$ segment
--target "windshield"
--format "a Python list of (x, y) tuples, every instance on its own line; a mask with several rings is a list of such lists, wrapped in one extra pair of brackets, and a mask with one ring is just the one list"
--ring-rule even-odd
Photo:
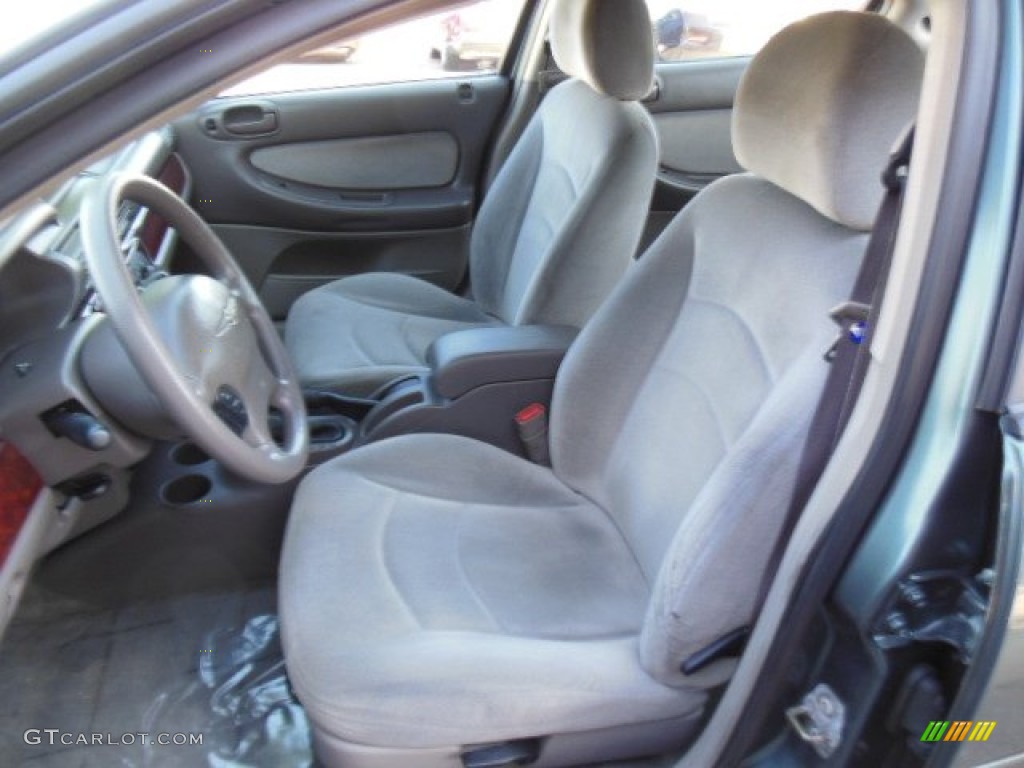
[(0, 59), (56, 28), (85, 13), (103, 2), (110, 2), (110, 0), (31, 0), (27, 2), (10, 3), (11, 7), (6, 9), (4, 25), (0, 25)]

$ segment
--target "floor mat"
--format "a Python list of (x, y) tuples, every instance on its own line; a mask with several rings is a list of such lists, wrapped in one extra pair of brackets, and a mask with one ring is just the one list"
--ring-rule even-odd
[(196, 594), (142, 601), (115, 608), (95, 606), (34, 587), (27, 595), (0, 648), (0, 751), (4, 764), (51, 768), (150, 767), (154, 768), (272, 766), (300, 768), (313, 764), (309, 725), (287, 682), (279, 640), (273, 587), (218, 594)]

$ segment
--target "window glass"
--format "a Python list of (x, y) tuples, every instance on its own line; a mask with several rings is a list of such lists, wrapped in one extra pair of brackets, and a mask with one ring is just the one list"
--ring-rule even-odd
[(756, 0), (647, 0), (654, 26), (657, 56), (660, 61), (674, 61), (707, 58), (753, 55), (777, 32), (790, 23), (814, 14), (831, 10), (855, 10), (864, 8), (865, 0)]
[(51, 31), (72, 21), (103, 2), (111, 5), (110, 0), (35, 0), (29, 3), (16, 3), (10, 2), (5, 4), (5, 23), (0, 26), (0, 59)]
[(524, 0), (480, 0), (438, 13), (413, 19), (375, 31), (355, 39), (341, 40), (301, 55), (295, 61), (272, 67), (226, 91), (223, 95), (241, 95), (466, 76), (476, 73), (492, 73), (498, 70), (506, 53), (523, 7)]

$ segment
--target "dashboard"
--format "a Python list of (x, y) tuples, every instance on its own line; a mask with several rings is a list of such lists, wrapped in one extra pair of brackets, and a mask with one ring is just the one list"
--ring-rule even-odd
[[(31, 565), (39, 555), (118, 514), (128, 503), (131, 471), (149, 452), (153, 443), (111, 415), (82, 378), (82, 353), (110, 325), (88, 272), (80, 224), (83, 203), (99, 191), (97, 183), (109, 174), (124, 171), (156, 178), (187, 202), (191, 191), (190, 172), (174, 149), (174, 134), (167, 129), (148, 134), (67, 180), (54, 194), (0, 224), (0, 630), (4, 626)], [(159, 215), (134, 202), (124, 202), (117, 213), (116, 226), (121, 253), (139, 290), (175, 268), (178, 236)], [(116, 398), (146, 398), (141, 383), (120, 379)]]
[[(158, 180), (186, 201), (192, 189), (188, 168), (173, 150), (174, 142), (170, 128), (146, 135), (67, 181), (49, 200), (41, 201), (0, 227), (0, 360), (29, 340), (57, 330), (102, 308), (90, 280), (82, 249), (79, 219), (81, 204), (99, 179), (118, 170), (142, 173)], [(126, 201), (117, 216), (122, 252), (136, 282), (140, 286), (169, 270), (178, 237), (162, 218), (135, 203)]]
[[(0, 225), (0, 445), (10, 444), (35, 468), (45, 485), (75, 499), (117, 495), (106, 492), (119, 472), (139, 462), (148, 452), (152, 443), (112, 416), (83, 380), (81, 365), (82, 351), (108, 322), (88, 271), (80, 225), (82, 204), (99, 190), (98, 182), (110, 174), (124, 171), (156, 178), (186, 201), (191, 191), (190, 172), (174, 150), (174, 136), (170, 129), (149, 133), (68, 180), (48, 200), (41, 200)], [(138, 288), (174, 270), (178, 236), (158, 214), (127, 200), (117, 213), (116, 222), (120, 251)], [(139, 383), (122, 381), (118, 398), (146, 398)]]

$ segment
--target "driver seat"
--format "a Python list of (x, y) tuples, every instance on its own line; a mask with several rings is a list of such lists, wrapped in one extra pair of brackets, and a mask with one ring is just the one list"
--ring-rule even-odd
[(688, 676), (680, 663), (754, 618), (758, 588), (794, 488), (803, 443), (828, 370), (823, 354), (835, 337), (828, 310), (849, 297), (882, 193), (879, 174), (896, 139), (915, 114), (924, 56), (904, 32), (877, 14), (838, 12), (812, 17), (777, 34), (752, 62), (737, 93), (733, 126), (736, 154), (747, 171), (711, 184), (678, 216), (578, 337), (559, 372), (551, 413), (551, 468), (539, 466), (480, 442), (452, 435), (416, 434), (380, 441), (324, 465), (304, 479), (293, 502), (280, 571), (280, 608), (285, 657), (291, 681), (313, 724), (318, 754), (326, 766), (453, 766), (482, 764), (496, 744), (541, 766), (572, 765), (660, 753), (683, 747), (695, 737), (710, 690), (728, 680), (736, 660), (723, 658)]
[(651, 117), (637, 101), (648, 93), (653, 81), (653, 38), (646, 0), (559, 0), (550, 23), (551, 48), (560, 68), (572, 77), (548, 92), (489, 190), (473, 226), (469, 255), (471, 298), (460, 297), (419, 278), (396, 273), (373, 273), (346, 277), (310, 291), (295, 302), (286, 321), (285, 340), (302, 384), (365, 397), (395, 378), (424, 371), (428, 346), (443, 334), (476, 327), (537, 324), (583, 326), (616, 285), (632, 261), (644, 227), (657, 167), (657, 139)]

